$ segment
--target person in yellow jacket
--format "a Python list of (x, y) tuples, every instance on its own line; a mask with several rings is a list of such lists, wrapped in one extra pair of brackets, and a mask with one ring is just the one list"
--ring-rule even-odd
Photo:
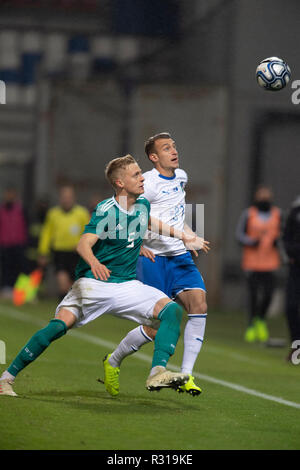
[(41, 267), (45, 267), (49, 261), (51, 254), (54, 263), (60, 298), (63, 298), (70, 288), (74, 280), (75, 269), (78, 259), (78, 255), (76, 251), (76, 247), (78, 243), (85, 226), (89, 221), (90, 215), (87, 209), (77, 204), (75, 200), (75, 193), (73, 187), (69, 185), (65, 185), (59, 189), (59, 205), (53, 207), (48, 210), (44, 224), (42, 228), (39, 240), (38, 249), (39, 257), (38, 262)]
[(275, 278), (274, 274), (280, 265), (280, 256), (277, 244), (280, 236), (281, 226), (281, 212), (279, 208), (273, 205), (273, 194), (271, 189), (266, 186), (259, 186), (255, 192), (253, 205), (244, 211), (241, 215), (237, 226), (236, 237), (243, 247), (242, 258), (242, 268), (246, 275), (248, 285), (249, 297), (249, 302), (248, 309), (249, 313), (248, 322), (248, 327), (245, 334), (245, 340), (248, 342), (259, 341), (264, 342), (268, 340), (269, 334), (265, 319), (266, 314), (271, 302), (275, 286)]

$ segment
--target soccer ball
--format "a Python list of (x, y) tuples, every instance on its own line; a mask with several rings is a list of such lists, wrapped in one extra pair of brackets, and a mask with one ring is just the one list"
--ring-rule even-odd
[(260, 62), (256, 70), (256, 78), (259, 85), (263, 88), (267, 90), (273, 91), (277, 91), (283, 89), (287, 84), (290, 80), (291, 72), (289, 65), (281, 59), (277, 57), (269, 57)]

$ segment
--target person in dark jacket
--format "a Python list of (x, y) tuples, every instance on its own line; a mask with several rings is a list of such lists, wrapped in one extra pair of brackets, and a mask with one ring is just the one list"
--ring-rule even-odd
[[(290, 360), (294, 350), (300, 345), (300, 194), (293, 203), (287, 218), (283, 234), (283, 241), (285, 250), (289, 260), (289, 270), (286, 288), (286, 316), (290, 335), (292, 350), (287, 359)], [(293, 342), (299, 341), (298, 345)]]

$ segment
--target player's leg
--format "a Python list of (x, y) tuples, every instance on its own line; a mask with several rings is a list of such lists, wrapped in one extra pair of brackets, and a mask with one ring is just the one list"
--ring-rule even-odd
[[(186, 391), (194, 395), (201, 393), (201, 389), (195, 384), (192, 375), (194, 365), (202, 346), (205, 330), (207, 313), (206, 292), (200, 289), (192, 289), (180, 293), (178, 297), (188, 314), (188, 319), (184, 334), (184, 354), (182, 364), (181, 371), (190, 375), (189, 383), (185, 385)], [(134, 353), (143, 345), (155, 339), (157, 331), (147, 326), (143, 326), (135, 329), (129, 332), (109, 358), (110, 364), (114, 367), (119, 367), (123, 359), (129, 355)]]
[(206, 287), (203, 279), (192, 258), (189, 252), (180, 256), (170, 258), (169, 263), (169, 276), (172, 280), (171, 287), (171, 294), (173, 298), (183, 306), (189, 316), (185, 327), (184, 336), (184, 350), (181, 371), (189, 374), (190, 378), (189, 382), (185, 386), (184, 391), (195, 395), (201, 393), (201, 388), (194, 384), (194, 379), (192, 375), (195, 362), (201, 349), (204, 338), (207, 314)]
[(259, 283), (257, 277), (257, 272), (250, 271), (246, 273), (247, 289), (247, 298), (248, 304), (247, 308), (248, 316), (248, 325), (244, 337), (245, 341), (250, 342), (250, 343), (256, 341), (257, 337), (255, 325), (258, 308), (258, 297)]
[[(104, 372), (104, 381), (107, 391), (114, 396), (119, 393), (119, 376), (121, 363), (126, 357), (136, 352), (144, 345), (154, 340), (157, 330), (145, 325), (140, 325), (129, 332), (123, 339), (112, 353), (105, 356), (103, 360)], [(140, 256), (137, 264), (137, 279), (144, 284), (150, 285), (166, 293), (164, 289), (164, 278), (163, 273), (164, 269), (165, 259), (162, 257), (156, 256), (155, 264), (143, 256)]]
[(119, 381), (120, 367), (123, 360), (126, 357), (138, 351), (143, 345), (152, 341), (152, 336), (155, 337), (156, 332), (153, 328), (146, 326), (140, 325), (128, 333), (119, 344), (112, 354), (106, 354), (103, 360), (104, 374), (104, 383), (107, 391), (113, 396), (119, 395)]
[(170, 357), (174, 354), (175, 350), (180, 334), (180, 327), (183, 311), (181, 307), (175, 302), (170, 301), (168, 298), (163, 298), (157, 302), (156, 302), (153, 313), (153, 318), (157, 318), (160, 322), (154, 341), (154, 350), (152, 362), (152, 367), (148, 378), (146, 382), (146, 386), (148, 390), (159, 390), (164, 387), (169, 387), (177, 389), (188, 381), (189, 377), (188, 374), (182, 373), (173, 373), (166, 370), (166, 367)]
[(262, 342), (266, 342), (269, 337), (269, 333), (265, 319), (267, 311), (270, 306), (275, 287), (275, 280), (273, 272), (260, 272), (259, 275), (260, 283), (260, 287), (262, 295), (258, 310), (258, 318), (256, 319), (255, 326), (257, 339)]
[(190, 378), (187, 384), (183, 387), (184, 391), (193, 395), (198, 395), (201, 393), (201, 389), (194, 382), (193, 371), (196, 360), (201, 350), (204, 339), (207, 315), (207, 311), (206, 292), (201, 289), (193, 289), (189, 290), (186, 290), (178, 294), (177, 298), (182, 304), (188, 315), (188, 320), (187, 320), (184, 332), (184, 350), (181, 371), (185, 373), (189, 374)]
[(138, 351), (143, 345), (148, 343), (152, 341), (155, 337), (157, 331), (149, 326), (140, 325), (129, 332), (123, 339), (112, 353), (108, 355), (109, 357), (109, 363), (114, 367), (120, 367), (123, 360), (128, 356)]
[[(187, 380), (188, 376), (181, 374), (177, 374), (166, 371), (166, 366), (170, 357), (174, 352), (180, 333), (180, 325), (182, 314), (182, 308), (157, 289), (145, 285), (138, 281), (132, 281), (118, 286), (114, 290), (114, 306), (115, 312), (111, 311), (112, 314), (125, 318), (136, 321), (141, 324), (149, 326), (156, 322), (159, 327), (155, 337), (153, 358), (150, 376), (147, 381), (146, 385), (149, 390), (158, 390), (163, 387), (175, 387)], [(117, 381), (119, 371), (116, 366), (115, 375)], [(108, 381), (105, 369), (105, 378), (104, 383)], [(109, 362), (109, 357), (107, 357), (104, 366)], [(138, 331), (141, 335), (141, 330), (135, 330), (135, 335)], [(110, 394), (110, 388), (106, 385), (107, 390)]]
[[(182, 309), (178, 304), (165, 297), (155, 303), (152, 316), (160, 321), (159, 327), (157, 331), (147, 326), (139, 327), (129, 332), (119, 345), (112, 355), (107, 355), (104, 359), (104, 383), (107, 391), (113, 396), (119, 395), (119, 381), (120, 365), (122, 360), (129, 355), (135, 352), (142, 345), (154, 338), (154, 350), (151, 370), (148, 378), (146, 384), (147, 389), (151, 391), (163, 388), (177, 388), (188, 380), (188, 375), (180, 373), (174, 373), (166, 370), (166, 366), (169, 360), (170, 356), (174, 354), (175, 349), (180, 333), (180, 326), (182, 315)], [(132, 350), (132, 344), (137, 346)]]
[[(112, 354), (107, 355), (108, 364), (114, 367), (120, 367), (122, 361), (128, 356), (139, 350), (144, 345), (154, 340), (157, 331), (148, 326), (144, 325), (143, 326), (139, 326), (129, 332), (123, 340), (119, 344)], [(165, 264), (165, 257), (157, 256), (154, 263), (149, 259), (143, 256), (139, 256), (137, 267), (137, 279), (144, 284), (152, 286), (168, 295), (165, 288), (166, 286), (166, 277), (164, 274)]]
[(48, 325), (34, 334), (21, 350), (9, 366), (3, 373), (0, 379), (0, 395), (9, 395), (16, 396), (12, 389), (12, 385), (17, 375), (28, 365), (37, 359), (53, 341), (58, 339), (66, 334), (67, 330), (73, 326), (76, 320), (76, 318), (74, 314), (68, 310), (63, 308), (59, 312), (54, 319), (50, 320)]
[(104, 374), (104, 383), (107, 391), (113, 396), (119, 395), (119, 381), (120, 367), (123, 360), (128, 356), (138, 351), (143, 345), (153, 341), (157, 331), (148, 326), (140, 325), (128, 333), (119, 344), (112, 354), (106, 354), (103, 360)]

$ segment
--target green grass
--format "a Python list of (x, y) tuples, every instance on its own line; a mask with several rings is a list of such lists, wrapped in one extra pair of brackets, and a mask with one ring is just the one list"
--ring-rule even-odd
[[(93, 450), (171, 449), (176, 450), (217, 449), (300, 449), (300, 409), (248, 394), (198, 377), (196, 381), (203, 389), (203, 394), (195, 398), (169, 390), (151, 393), (144, 388), (150, 365), (135, 354), (123, 362), (120, 376), (121, 392), (117, 398), (110, 397), (105, 391), (104, 386), (95, 380), (102, 375), (101, 359), (109, 349), (82, 338), (69, 334), (54, 343), (41, 357), (18, 376), (15, 386), (18, 398), (0, 397), (0, 449)], [(243, 340), (245, 321), (244, 314), (210, 312), (207, 323), (206, 340), (196, 363), (195, 372), (293, 402), (300, 403), (300, 367), (286, 363), (285, 358), (289, 348), (267, 348), (261, 345), (247, 345)], [(0, 338), (6, 342), (8, 364), (19, 350), (39, 327), (38, 322), (46, 324), (53, 315), (55, 303), (46, 301), (16, 309), (25, 317), (15, 318), (16, 308), (3, 300), (0, 304)], [(134, 324), (107, 316), (97, 320), (76, 331), (94, 337), (117, 343)], [(288, 338), (284, 317), (269, 320), (271, 336)], [(170, 364), (180, 366), (183, 345), (181, 338)], [(145, 345), (142, 352), (151, 358), (153, 345)]]

